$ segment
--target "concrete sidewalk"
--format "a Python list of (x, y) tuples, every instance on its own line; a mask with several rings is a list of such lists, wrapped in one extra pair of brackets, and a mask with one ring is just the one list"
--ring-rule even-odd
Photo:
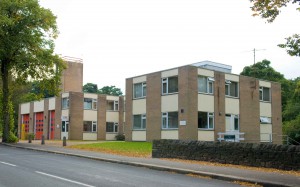
[[(256, 170), (244, 169), (232, 167), (204, 165), (194, 163), (180, 162), (160, 159), (152, 158), (143, 158), (129, 157), (117, 155), (107, 154), (98, 152), (86, 151), (74, 149), (69, 149), (65, 147), (61, 147), (62, 143), (58, 141), (53, 143), (46, 141), (46, 145), (41, 145), (40, 142), (28, 143), (24, 141), (13, 144), (9, 144), (1, 143), (4, 145), (20, 148), (32, 150), (79, 157), (103, 161), (116, 163), (148, 168), (158, 170), (173, 172), (184, 174), (190, 174), (195, 175), (206, 176), (215, 179), (230, 181), (237, 181), (255, 183), (265, 186), (300, 186), (300, 176), (299, 176), (277, 172), (268, 172)], [(68, 142), (68, 145), (72, 144), (89, 143), (93, 142)]]

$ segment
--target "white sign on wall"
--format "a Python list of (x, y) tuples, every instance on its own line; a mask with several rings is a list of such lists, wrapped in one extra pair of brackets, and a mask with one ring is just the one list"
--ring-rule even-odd
[(69, 116), (61, 116), (61, 120), (64, 121), (69, 121)]
[(180, 121), (180, 125), (186, 125), (186, 121), (184, 120), (182, 121)]

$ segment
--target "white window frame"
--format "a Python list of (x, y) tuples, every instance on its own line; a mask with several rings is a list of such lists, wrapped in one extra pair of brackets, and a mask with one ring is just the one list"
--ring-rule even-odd
[[(66, 98), (62, 98), (62, 109), (69, 109), (69, 97), (64, 97)], [(64, 104), (64, 100), (66, 103), (66, 107)]]
[[(97, 132), (97, 121), (90, 121), (84, 120), (86, 121), (83, 121), (83, 132), (88, 133), (92, 133)], [(84, 131), (84, 122), (93, 122), (91, 124), (91, 131)]]
[[(225, 80), (225, 96), (230, 97), (238, 98), (239, 96), (239, 82), (232, 81), (228, 80)], [(235, 96), (231, 95), (230, 90), (231, 92), (231, 87), (232, 83), (235, 83), (236, 84), (237, 92), (237, 96)], [(228, 92), (230, 93), (226, 93), (226, 85), (228, 88)]]
[[(163, 130), (174, 129), (178, 129), (178, 121), (179, 115), (177, 111), (173, 111), (176, 112), (177, 112), (177, 127), (173, 128), (168, 127), (170, 126), (169, 121), (169, 113), (174, 113), (172, 112), (164, 112), (162, 113), (162, 117), (161, 126)], [(164, 127), (164, 121), (166, 121), (166, 127)]]
[[(214, 130), (214, 113), (208, 112), (204, 112), (200, 111), (198, 112), (206, 113), (207, 117), (207, 123), (205, 128), (199, 128), (197, 129), (206, 130)], [(210, 125), (210, 121), (212, 120), (212, 123), (213, 127), (208, 126)]]
[[(119, 124), (117, 122), (106, 122), (106, 126), (107, 124), (108, 123), (112, 123), (113, 125), (113, 132), (108, 132), (106, 127), (106, 132), (109, 133), (118, 133), (119, 131)], [(116, 132), (116, 128), (117, 126), (117, 130)]]
[(272, 122), (271, 123), (271, 118), (270, 117), (260, 116), (260, 124), (271, 124)]
[(113, 108), (112, 110), (110, 109), (106, 109), (109, 111), (115, 111), (119, 111), (119, 101), (115, 100), (107, 100), (107, 104), (111, 102), (112, 103), (113, 103), (112, 109)]
[[(141, 82), (143, 83), (138, 83), (134, 84), (133, 88), (134, 88), (133, 92), (134, 98), (133, 96), (134, 99), (145, 98), (147, 94), (147, 87), (146, 82)], [(137, 88), (134, 86), (141, 84), (142, 85), (141, 88), (141, 96), (139, 97), (137, 97), (135, 93), (137, 91), (135, 89)]]
[[(162, 78), (162, 89), (161, 91), (162, 95), (172, 94), (174, 93), (178, 93), (178, 76), (170, 76), (172, 77)], [(173, 77), (177, 77), (177, 91), (173, 92), (170, 93), (169, 90), (169, 78), (175, 78)], [(165, 93), (164, 90), (164, 84), (166, 87)]]
[(84, 110), (97, 110), (97, 99), (89, 98), (84, 98), (84, 102), (83, 100), (84, 103), (87, 101), (85, 101), (86, 99), (91, 101), (91, 108), (87, 108), (86, 109), (85, 104), (84, 104)]
[[(201, 93), (213, 94), (214, 92), (214, 83), (215, 79), (212, 77), (208, 77), (200, 75), (198, 77), (198, 92)], [(205, 78), (206, 80), (206, 91), (204, 92), (200, 91), (199, 82), (199, 78)], [(210, 90), (210, 85), (211, 87), (211, 93)]]
[[(271, 89), (269, 87), (265, 87), (261, 86), (259, 88), (259, 100), (265, 102), (271, 102)], [(264, 100), (264, 91), (262, 90), (267, 89), (269, 90), (269, 97), (268, 95), (269, 99), (270, 100)]]
[[(134, 130), (145, 130), (147, 128), (146, 124), (147, 126), (146, 115), (147, 114), (136, 114), (138, 115), (133, 115), (133, 118), (132, 123), (133, 121), (132, 128)], [(134, 124), (134, 116), (141, 116), (140, 127), (141, 128), (136, 128)], [(143, 123), (144, 121), (145, 119), (145, 124)], [(143, 128), (144, 127), (146, 128)]]

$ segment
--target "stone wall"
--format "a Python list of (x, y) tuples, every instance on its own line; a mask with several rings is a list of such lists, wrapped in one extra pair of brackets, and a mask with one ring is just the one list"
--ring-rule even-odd
[(249, 143), (227, 142), (211, 142), (193, 141), (171, 140), (154, 140), (153, 143), (152, 158), (177, 158), (182, 159), (215, 162), (230, 164), (242, 165), (260, 167), (274, 168), (288, 170), (300, 170), (300, 146), (290, 145), (265, 144)]

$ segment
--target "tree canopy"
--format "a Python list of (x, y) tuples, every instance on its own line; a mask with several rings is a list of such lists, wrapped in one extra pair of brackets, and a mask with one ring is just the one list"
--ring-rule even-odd
[(83, 88), (83, 92), (90, 93), (97, 93), (98, 92), (98, 88), (97, 84), (89, 83), (88, 83), (84, 85)]
[(96, 88), (98, 88), (97, 84), (91, 83), (86, 83), (83, 87), (83, 92), (90, 93), (104, 94), (109, 95), (119, 96), (123, 95), (123, 94), (120, 88), (118, 88), (114, 86), (105, 86), (99, 89)]
[[(267, 22), (272, 23), (280, 13), (280, 9), (287, 6), (292, 3), (299, 3), (300, 4), (299, 0), (249, 0), (252, 4), (251, 10), (254, 12), (252, 16), (259, 16), (262, 18), (267, 20)], [(292, 56), (300, 56), (300, 36), (299, 34), (295, 34), (286, 38), (286, 43), (282, 44), (277, 45), (282, 48), (285, 48), (288, 54)], [(300, 6), (296, 8), (297, 11), (300, 11)]]
[(12, 119), (9, 117), (10, 111), (11, 96), (12, 80), (14, 84), (21, 83), (25, 83), (31, 80), (38, 80), (41, 84), (42, 89), (46, 88), (56, 94), (59, 90), (60, 79), (61, 71), (66, 67), (59, 56), (54, 54), (54, 39), (58, 36), (58, 31), (56, 23), (56, 18), (51, 11), (40, 6), (37, 0), (1, 0), (0, 13), (0, 57), (2, 88), (2, 113), (3, 133), (2, 141), (8, 143), (11, 130), (12, 130), (9, 125)]

